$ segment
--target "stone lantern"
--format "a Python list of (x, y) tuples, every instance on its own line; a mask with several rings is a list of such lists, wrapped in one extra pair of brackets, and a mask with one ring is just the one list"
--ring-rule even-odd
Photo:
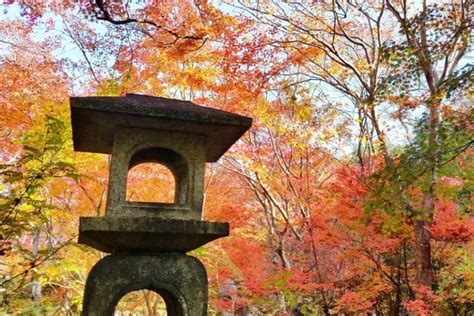
[[(186, 253), (218, 238), (229, 236), (229, 223), (203, 221), (202, 217), (205, 162), (215, 162), (251, 127), (251, 118), (215, 109), (199, 106), (190, 102), (142, 95), (128, 94), (120, 97), (74, 97), (70, 99), (74, 149), (78, 151), (111, 154), (106, 213), (104, 217), (80, 217), (79, 243), (88, 245), (111, 255), (104, 257), (92, 269), (87, 279), (84, 297), (83, 315), (113, 315), (116, 306), (122, 296), (129, 292), (142, 289), (152, 290), (160, 294), (164, 300), (169, 315), (207, 315), (208, 288), (206, 271), (201, 262)], [(132, 167), (145, 162), (161, 163), (171, 171), (175, 179), (174, 203), (131, 202), (126, 200), (127, 173)]]

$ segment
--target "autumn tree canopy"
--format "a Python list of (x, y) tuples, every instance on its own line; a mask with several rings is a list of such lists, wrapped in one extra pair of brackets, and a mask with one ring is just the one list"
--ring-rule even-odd
[[(474, 309), (473, 141), (474, 137), (473, 0), (287, 1), (124, 1), (114, 0), (46, 1), (10, 0), (1, 2), (0, 35), (0, 313), (34, 315), (44, 313), (75, 315), (80, 313), (83, 288), (88, 271), (102, 254), (76, 243), (79, 215), (99, 216), (104, 214), (108, 156), (72, 152), (68, 98), (72, 95), (116, 95), (135, 93), (177, 98), (254, 117), (254, 126), (221, 160), (206, 167), (205, 218), (231, 222), (231, 236), (194, 252), (208, 267), (211, 312), (262, 315), (354, 315), (369, 312), (379, 315), (466, 315)], [(168, 185), (159, 166), (140, 166), (129, 179), (129, 184), (147, 187), (129, 194), (148, 200), (162, 196)], [(119, 310), (153, 315), (160, 307), (159, 299), (145, 292), (123, 298)]]

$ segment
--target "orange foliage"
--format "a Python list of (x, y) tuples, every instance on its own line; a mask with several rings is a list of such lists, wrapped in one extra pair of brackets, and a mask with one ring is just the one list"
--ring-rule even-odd
[(474, 220), (471, 218), (461, 218), (456, 213), (456, 203), (449, 201), (444, 202), (440, 202), (436, 205), (433, 223), (432, 223), (428, 229), (429, 231), (436, 240), (445, 241), (453, 243), (464, 243), (470, 240), (474, 237)]

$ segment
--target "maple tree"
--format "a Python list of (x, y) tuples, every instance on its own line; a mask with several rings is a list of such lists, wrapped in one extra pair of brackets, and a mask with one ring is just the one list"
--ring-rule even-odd
[[(430, 288), (434, 285), (432, 264), (431, 235), (429, 229), (436, 205), (437, 175), (443, 162), (442, 155), (450, 152), (453, 158), (473, 144), (467, 137), (463, 143), (446, 152), (440, 151), (443, 147), (440, 139), (442, 119), (441, 110), (447, 108), (456, 108), (452, 103), (463, 102), (450, 97), (455, 89), (464, 89), (464, 84), (472, 79), (472, 66), (459, 64), (470, 47), (472, 1), (464, 1), (458, 4), (446, 3), (428, 3), (424, 1), (418, 6), (403, 1), (395, 3), (385, 1), (375, 4), (332, 1), (326, 4), (276, 3), (252, 4), (240, 3), (239, 5), (272, 34), (271, 44), (283, 47), (290, 58), (298, 58), (298, 68), (290, 68), (290, 75), (294, 73), (295, 80), (321, 82), (333, 89), (357, 109), (360, 132), (360, 138), (357, 153), (362, 167), (370, 168), (370, 159), (380, 152), (392, 185), (386, 190), (385, 183), (378, 184), (380, 194), (389, 201), (392, 213), (401, 207), (414, 225), (416, 270), (417, 283)], [(402, 127), (409, 112), (422, 106), (426, 108), (426, 137), (418, 144), (417, 153), (411, 156), (410, 165), (398, 163), (396, 156), (389, 147), (390, 127), (383, 128), (380, 107), (386, 108), (393, 104), (395, 112), (391, 116), (398, 118)], [(413, 164), (421, 164), (416, 179), (422, 187), (422, 199), (412, 198), (406, 191), (407, 183), (414, 181), (413, 173), (416, 168)], [(412, 178), (408, 181), (405, 177), (408, 172)], [(471, 114), (467, 111), (466, 118)]]
[[(35, 313), (54, 311), (71, 315), (79, 313), (85, 276), (101, 254), (74, 243), (79, 215), (104, 215), (108, 160), (105, 156), (72, 152), (67, 101), (68, 94), (120, 95), (129, 92), (180, 98), (254, 117), (254, 127), (219, 163), (206, 167), (205, 212), (208, 219), (231, 222), (231, 236), (195, 251), (209, 271), (211, 312), (293, 315), (320, 315), (372, 313), (379, 315), (427, 314), (466, 315), (474, 306), (473, 136), (472, 45), (472, 1), (333, 1), (318, 2), (234, 1), (218, 4), (202, 1), (63, 1), (8, 1), (4, 7), (18, 12), (16, 19), (0, 18), (0, 100), (1, 122), (0, 230), (1, 311)], [(170, 199), (151, 190), (138, 192), (131, 187), (144, 180), (149, 187), (166, 188), (163, 175), (155, 175), (156, 167), (141, 165), (128, 176), (132, 199)], [(149, 315), (156, 313), (158, 300), (140, 293), (125, 297), (120, 309), (132, 312), (141, 297)], [(74, 48), (74, 55), (61, 53)]]

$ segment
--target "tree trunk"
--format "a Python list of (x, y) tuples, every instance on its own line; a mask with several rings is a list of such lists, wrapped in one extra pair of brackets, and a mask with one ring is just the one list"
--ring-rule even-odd
[(431, 224), (435, 205), (437, 178), (437, 168), (439, 145), (438, 141), (439, 116), (440, 100), (435, 94), (430, 105), (430, 114), (428, 124), (427, 164), (429, 175), (428, 191), (424, 195), (421, 218), (415, 221), (415, 242), (417, 283), (425, 286), (431, 289), (433, 285), (433, 281), (431, 255), (431, 235), (425, 227)]
[(398, 316), (400, 313), (400, 309), (402, 297), (400, 296), (402, 295), (401, 290), (401, 282), (402, 274), (400, 265), (400, 261), (397, 260), (397, 266), (398, 264), (397, 271), (397, 280), (395, 297), (394, 301), (391, 302), (389, 310), (389, 315), (392, 316)]
[(417, 269), (416, 270), (417, 274), (416, 276), (418, 284), (426, 286), (431, 289), (433, 280), (432, 276), (431, 259), (431, 237), (429, 233), (425, 227), (425, 221), (422, 220), (415, 222), (415, 241), (416, 265)]

